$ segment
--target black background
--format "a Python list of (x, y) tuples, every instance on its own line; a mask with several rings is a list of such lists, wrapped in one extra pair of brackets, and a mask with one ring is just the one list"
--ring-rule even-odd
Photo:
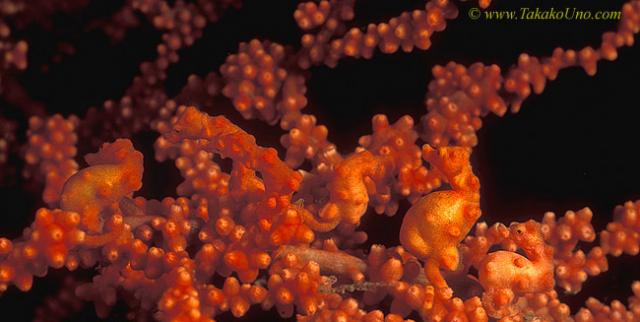
[[(557, 80), (549, 83), (543, 95), (533, 95), (524, 103), (521, 112), (500, 118), (492, 115), (486, 117), (473, 155), (474, 169), (481, 179), (483, 219), (490, 223), (540, 218), (546, 210), (558, 214), (588, 206), (594, 211), (594, 226), (601, 231), (610, 220), (613, 207), (626, 201), (640, 199), (640, 174), (638, 154), (640, 46), (620, 49), (618, 61), (599, 63), (597, 76), (589, 77), (579, 67), (562, 71)], [(460, 18), (449, 22), (446, 30), (433, 36), (430, 50), (389, 55), (377, 54), (370, 60), (343, 59), (336, 68), (314, 67), (307, 85), (309, 105), (304, 111), (313, 114), (330, 129), (329, 137), (345, 154), (356, 147), (357, 137), (371, 132), (370, 118), (377, 113), (386, 113), (392, 122), (406, 113), (417, 119), (426, 112), (423, 101), (432, 66), (453, 61), (467, 65), (477, 61), (498, 64), (505, 70), (524, 52), (537, 56), (548, 56), (556, 46), (578, 49), (588, 45), (598, 46), (602, 32), (615, 29), (616, 22), (543, 21), (515, 22), (470, 21), (466, 14), (473, 2), (460, 3)], [(18, 77), (32, 97), (46, 104), (48, 113), (83, 114), (89, 106), (100, 106), (103, 101), (120, 97), (136, 73), (140, 62), (153, 59), (161, 35), (147, 23), (129, 32), (125, 40), (114, 45), (99, 31), (86, 30), (88, 23), (100, 17), (108, 17), (123, 1), (95, 1), (79, 14), (54, 16), (51, 30), (34, 24), (14, 34), (16, 39), (26, 39), (30, 44), (29, 69)], [(301, 34), (292, 17), (297, 1), (246, 0), (240, 10), (230, 9), (219, 22), (208, 26), (203, 36), (195, 45), (180, 52), (181, 60), (168, 70), (167, 93), (174, 96), (185, 83), (188, 75), (217, 71), (227, 55), (236, 51), (239, 42), (258, 38), (298, 47)], [(610, 272), (588, 280), (582, 293), (562, 298), (575, 312), (590, 295), (607, 302), (617, 298), (626, 303), (632, 280), (640, 278), (636, 268), (640, 262), (639, 257), (610, 258)], [(35, 209), (43, 205), (32, 183), (17, 180), (0, 188), (0, 235), (15, 238), (33, 219)], [(157, 134), (146, 132), (133, 137), (134, 145), (145, 153), (145, 186), (139, 194), (152, 199), (174, 194), (180, 176), (169, 161), (161, 164), (154, 161), (151, 145)], [(12, 287), (0, 299), (0, 312), (11, 321), (29, 321), (45, 296), (55, 291), (64, 272), (53, 270), (47, 278), (36, 279), (34, 289), (25, 295)], [(404, 11), (423, 8), (424, 1), (369, 0), (356, 2), (354, 27), (386, 20)], [(621, 7), (622, 1), (597, 0), (531, 1), (495, 1), (493, 8), (517, 9), (522, 6), (545, 8), (575, 6), (580, 8), (613, 10)], [(255, 121), (243, 121), (226, 99), (221, 98), (212, 112), (225, 115), (256, 136), (261, 145), (276, 146), (282, 131)], [(373, 214), (365, 217), (363, 227), (371, 236), (367, 246), (373, 243), (397, 245), (401, 215), (390, 218)], [(22, 141), (26, 130), (26, 117), (19, 109), (1, 102), (0, 114), (19, 121)], [(56, 64), (49, 63), (60, 41), (73, 43), (78, 52)], [(93, 309), (89, 306), (74, 316), (74, 321), (94, 321)], [(254, 308), (245, 319), (277, 317)], [(116, 309), (110, 320), (122, 320), (124, 311)], [(90, 272), (78, 272), (77, 276), (90, 277)], [(226, 313), (217, 320), (230, 320)], [(81, 154), (91, 152), (80, 146)], [(19, 171), (21, 161), (13, 160)]]

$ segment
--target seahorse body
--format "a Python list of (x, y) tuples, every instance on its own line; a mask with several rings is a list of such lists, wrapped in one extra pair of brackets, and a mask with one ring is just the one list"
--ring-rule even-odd
[(100, 213), (103, 208), (120, 201), (124, 197), (141, 188), (142, 184), (143, 162), (143, 155), (134, 149), (131, 141), (124, 139), (119, 139), (114, 142), (104, 144), (96, 154), (88, 154), (85, 158), (89, 166), (70, 177), (64, 185), (61, 197), (61, 209), (68, 211), (73, 211), (82, 214), (82, 223), (92, 231), (100, 231)]
[(438, 171), (451, 186), (451, 190), (433, 192), (424, 197), (411, 207), (404, 217), (400, 232), (400, 240), (403, 246), (419, 258), (425, 261), (425, 273), (430, 282), (439, 289), (449, 287), (439, 271), (441, 267), (450, 270), (457, 269), (459, 261), (458, 245), (467, 234), (473, 225), (481, 215), (479, 204), (479, 192), (480, 184), (478, 178), (473, 174), (470, 162), (470, 150), (462, 147), (446, 147), (435, 149), (426, 144), (423, 148), (423, 156), (431, 165), (433, 171)]

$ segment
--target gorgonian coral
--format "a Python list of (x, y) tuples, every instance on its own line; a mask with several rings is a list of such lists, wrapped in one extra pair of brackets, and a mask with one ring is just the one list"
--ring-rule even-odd
[[(180, 90), (170, 90), (169, 76), (180, 62), (226, 11), (241, 8), (239, 0), (126, 0), (113, 7), (106, 17), (91, 19), (86, 32), (100, 32), (117, 45), (138, 28), (153, 28), (159, 40), (152, 58), (140, 64), (139, 72), (118, 97), (76, 115), (48, 114), (47, 102), (37, 102), (21, 86), (19, 75), (28, 65), (25, 27), (37, 24), (55, 30), (57, 16), (96, 12), (94, 1), (34, 1), (6, 0), (0, 5), (0, 70), (4, 100), (30, 118), (24, 123), (0, 114), (0, 180), (20, 168), (26, 188), (38, 193), (45, 204), (35, 212), (34, 221), (17, 238), (0, 238), (0, 292), (14, 287), (26, 292), (50, 272), (78, 271), (35, 317), (38, 321), (63, 320), (81, 310), (83, 301), (93, 303), (100, 319), (123, 309), (128, 320), (207, 321), (231, 316), (241, 319), (255, 306), (303, 321), (400, 321), (417, 318), (429, 321), (640, 321), (640, 281), (632, 284), (633, 293), (626, 306), (616, 300), (608, 306), (591, 297), (577, 313), (561, 302), (558, 290), (577, 294), (588, 278), (608, 271), (608, 258), (640, 252), (640, 202), (629, 201), (615, 208), (612, 221), (599, 233), (592, 223), (593, 213), (587, 208), (558, 217), (551, 212), (538, 219), (488, 224), (482, 218), (480, 170), (472, 161), (485, 116), (518, 112), (531, 94), (541, 94), (562, 70), (577, 67), (594, 77), (600, 62), (617, 60), (620, 48), (632, 46), (640, 29), (640, 0), (631, 0), (622, 6), (616, 29), (605, 32), (598, 43), (574, 49), (557, 48), (545, 57), (522, 52), (507, 70), (495, 64), (451, 62), (433, 67), (421, 117), (373, 115), (371, 133), (360, 137), (353, 152), (342, 150), (319, 115), (314, 115), (307, 91), (314, 73), (323, 68), (339, 68), (343, 62), (405, 52), (432, 50), (438, 34), (459, 17), (458, 3), (447, 0), (431, 0), (389, 19), (361, 24), (356, 0), (300, 1), (289, 15), (301, 31), (299, 45), (281, 44), (275, 39), (253, 39), (240, 43), (205, 76), (191, 75)], [(401, 217), (400, 229), (383, 232), (398, 239), (385, 245), (365, 245), (371, 233), (363, 223), (375, 213)], [(144, 194), (149, 185), (171, 185), (155, 167), (172, 160), (181, 178), (173, 195), (155, 199)], [(263, 139), (240, 126), (254, 119), (280, 128), (280, 147), (266, 146)], [(54, 66), (76, 51), (65, 42), (51, 61)], [(239, 119), (223, 113), (221, 106), (238, 111)], [(478, 1), (479, 8), (491, 7), (490, 1)]]

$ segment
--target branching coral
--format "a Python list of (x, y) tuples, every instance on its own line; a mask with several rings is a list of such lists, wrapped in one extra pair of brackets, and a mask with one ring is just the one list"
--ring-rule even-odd
[[(232, 0), (129, 0), (86, 28), (102, 31), (116, 43), (124, 41), (128, 30), (146, 25), (160, 32), (154, 58), (140, 64), (139, 72), (120, 97), (104, 101), (100, 108), (90, 108), (81, 116), (46, 115), (45, 104), (30, 99), (15, 75), (26, 68), (27, 43), (10, 35), (35, 20), (47, 27), (54, 12), (71, 15), (88, 6), (91, 1), (51, 2), (2, 1), (0, 16), (1, 89), (12, 89), (3, 97), (30, 118), (27, 125), (0, 115), (0, 170), (10, 171), (13, 159), (23, 158), (22, 175), (42, 197), (47, 206), (36, 210), (34, 222), (16, 239), (0, 238), (0, 293), (13, 286), (29, 292), (36, 278), (55, 272), (85, 269), (91, 280), (67, 279), (64, 285), (74, 292), (62, 290), (46, 309), (39, 310), (37, 320), (65, 319), (85, 301), (94, 303), (96, 315), (103, 319), (123, 308), (129, 320), (212, 321), (227, 312), (237, 319), (249, 314), (254, 306), (303, 321), (401, 321), (416, 317), (428, 321), (598, 321), (639, 321), (640, 285), (635, 281), (627, 307), (617, 300), (607, 306), (592, 297), (574, 316), (557, 289), (572, 294), (579, 292), (587, 279), (609, 270), (608, 256), (637, 255), (640, 251), (640, 201), (625, 203), (614, 210), (613, 220), (600, 233), (594, 228), (592, 211), (587, 208), (558, 217), (549, 212), (542, 219), (508, 224), (477, 222), (481, 216), (479, 168), (471, 162), (484, 116), (518, 112), (532, 93), (539, 94), (566, 68), (579, 66), (590, 76), (596, 75), (599, 60), (616, 61), (619, 48), (632, 45), (640, 28), (640, 0), (631, 0), (622, 7), (618, 29), (604, 33), (600, 44), (575, 50), (558, 48), (547, 58), (522, 53), (505, 73), (498, 65), (448, 63), (434, 66), (425, 101), (426, 113), (423, 117), (374, 115), (370, 133), (360, 137), (353, 152), (344, 152), (331, 138), (322, 116), (302, 113), (303, 108), (315, 108), (306, 95), (310, 78), (319, 68), (338, 67), (343, 61), (431, 48), (436, 38), (458, 14), (457, 4), (447, 0), (429, 0), (418, 10), (403, 13), (384, 22), (361, 25), (354, 0), (307, 1), (299, 3), (291, 14), (302, 35), (297, 46), (259, 38), (240, 43), (216, 70), (188, 77), (182, 89), (168, 90), (172, 68), (205, 33), (207, 26), (217, 22), (224, 10), (241, 5)], [(173, 197), (147, 198), (149, 172), (173, 159), (180, 181)], [(373, 213), (402, 216), (399, 231), (384, 232), (399, 239), (387, 245), (364, 245), (373, 232), (366, 230)], [(247, 132), (254, 119), (280, 127), (280, 151)], [(154, 139), (155, 161), (144, 156)], [(241, 116), (221, 115), (225, 106)], [(78, 151), (85, 155), (86, 166), (77, 160)], [(479, 8), (487, 8), (491, 1), (478, 1)], [(16, 134), (19, 128), (27, 131), (25, 139)]]

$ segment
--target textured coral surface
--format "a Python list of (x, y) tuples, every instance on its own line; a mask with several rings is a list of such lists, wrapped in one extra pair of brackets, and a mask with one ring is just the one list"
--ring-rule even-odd
[[(568, 1), (560, 3), (431, 0), (389, 1), (324, 0), (302, 1), (202, 0), (0, 0), (0, 245), (0, 311), (9, 321), (177, 321), (289, 320), (308, 321), (640, 321), (640, 276), (636, 271), (640, 250), (640, 173), (636, 160), (638, 100), (640, 1)], [(619, 11), (619, 18), (606, 21), (519, 21), (472, 19), (472, 10), (515, 10), (534, 6)]]

